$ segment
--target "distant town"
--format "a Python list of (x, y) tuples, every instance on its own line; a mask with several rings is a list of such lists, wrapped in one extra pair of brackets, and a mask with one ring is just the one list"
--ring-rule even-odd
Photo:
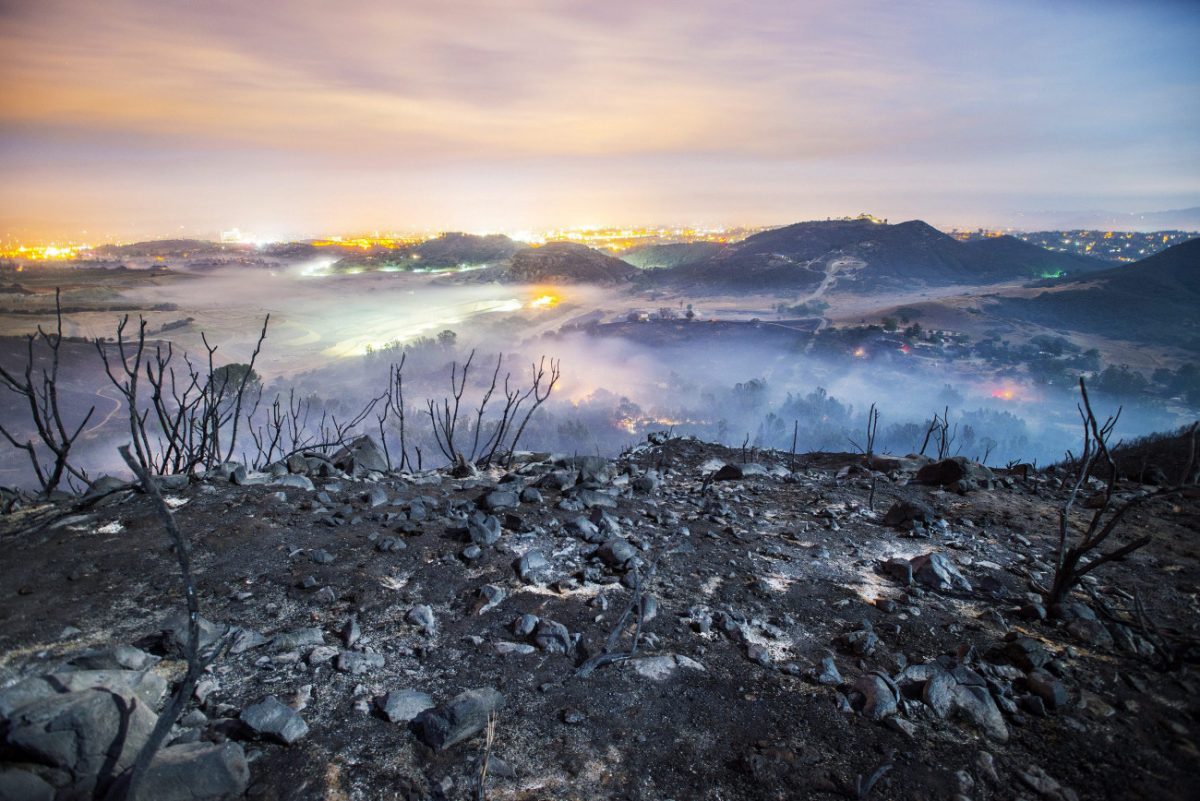
[[(476, 232), (506, 236), (515, 241), (535, 246), (551, 242), (572, 242), (610, 253), (617, 254), (643, 246), (702, 242), (722, 244), (734, 243), (760, 232), (779, 227), (774, 225), (717, 227), (655, 226), (633, 226), (574, 227), (539, 230)], [(1052, 251), (1070, 253), (1118, 263), (1133, 262), (1177, 244), (1200, 236), (1200, 232), (1176, 230), (1145, 232), (1091, 230), (1027, 231), (982, 228), (978, 229), (949, 229), (947, 233), (962, 241), (1011, 236)], [(9, 267), (42, 262), (105, 262), (113, 258), (114, 248), (133, 244), (124, 242), (90, 243), (78, 241), (44, 242), (0, 241), (0, 259)], [(442, 236), (440, 231), (401, 232), (375, 231), (301, 239), (294, 242), (337, 252), (381, 253), (413, 246)], [(259, 249), (274, 248), (293, 242), (260, 237), (239, 228), (230, 228), (208, 240), (193, 240), (225, 246), (233, 257)], [(151, 250), (155, 241), (175, 244), (188, 240), (162, 239), (147, 242)], [(881, 223), (885, 221), (863, 213), (854, 219), (865, 219)]]

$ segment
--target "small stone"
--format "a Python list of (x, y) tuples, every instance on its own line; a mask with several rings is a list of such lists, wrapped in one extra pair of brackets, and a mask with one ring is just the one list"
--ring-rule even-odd
[(539, 550), (531, 550), (519, 558), (516, 564), (517, 573), (523, 581), (530, 583), (543, 583), (550, 566), (543, 553)]
[(288, 745), (297, 741), (308, 733), (308, 726), (296, 712), (273, 696), (269, 695), (242, 710), (239, 717), (256, 735)]
[(519, 506), (520, 502), (518, 494), (513, 491), (499, 490), (495, 490), (485, 495), (480, 504), (480, 506), (490, 512), (499, 510), (515, 508)]
[(468, 518), (467, 525), (468, 536), (473, 544), (482, 547), (487, 547), (496, 543), (501, 535), (501, 523), (495, 516), (486, 514), (476, 511)]
[(747, 645), (747, 658), (751, 661), (765, 667), (771, 663), (772, 659), (769, 651), (765, 646), (755, 643), (751, 643)]
[(353, 651), (343, 651), (338, 654), (335, 667), (338, 671), (355, 675), (360, 675), (383, 667), (386, 661), (383, 654)]
[(517, 636), (526, 637), (532, 634), (538, 625), (539, 619), (537, 616), (530, 614), (522, 614), (513, 624), (513, 631)]
[(384, 553), (401, 551), (406, 549), (407, 545), (402, 539), (388, 536), (380, 539), (375, 546), (376, 550)]
[(409, 610), (406, 616), (407, 621), (421, 628), (424, 633), (431, 634), (435, 631), (436, 623), (432, 609), (427, 605), (421, 604), (416, 606)]
[(427, 745), (440, 752), (483, 731), (491, 715), (505, 704), (503, 695), (494, 689), (481, 688), (464, 692), (444, 705), (425, 710), (414, 719), (413, 724), (418, 737)]
[(1030, 672), (1026, 677), (1026, 681), (1031, 692), (1042, 700), (1049, 709), (1058, 709), (1063, 707), (1069, 702), (1069, 695), (1064, 684), (1048, 672), (1039, 668)]
[(424, 711), (436, 707), (431, 695), (420, 691), (407, 689), (390, 692), (376, 700), (377, 707), (384, 718), (393, 723), (406, 723), (414, 719)]
[(826, 686), (836, 686), (843, 683), (843, 679), (838, 669), (833, 656), (827, 656), (821, 659), (819, 671), (815, 674), (815, 679), (818, 684)]
[(627, 539), (619, 537), (614, 537), (605, 541), (597, 550), (597, 555), (607, 564), (611, 567), (623, 567), (636, 557), (636, 551)]
[(861, 712), (872, 720), (878, 721), (896, 713), (899, 699), (899, 692), (888, 676), (876, 671), (863, 676), (856, 682), (854, 689), (864, 697), (864, 703)]

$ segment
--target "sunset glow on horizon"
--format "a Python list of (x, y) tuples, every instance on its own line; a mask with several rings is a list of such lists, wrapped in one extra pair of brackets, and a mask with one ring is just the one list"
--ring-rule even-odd
[(422, 4), (369, 0), (332, 6), (317, 0), (189, 3), (17, 0), (0, 9), (3, 193), (0, 235), (9, 239), (79, 241), (211, 235), (235, 227), (276, 238), (306, 238), (351, 231), (506, 230), (661, 222), (706, 225), (760, 225), (868, 211), (895, 219), (921, 217), (937, 224), (982, 225), (1045, 209), (1106, 208), (1129, 212), (1200, 204), (1200, 96), (1195, 42), (1200, 39), (1200, 10), (1188, 3), (898, 3), (694, 2), (549, 2)]

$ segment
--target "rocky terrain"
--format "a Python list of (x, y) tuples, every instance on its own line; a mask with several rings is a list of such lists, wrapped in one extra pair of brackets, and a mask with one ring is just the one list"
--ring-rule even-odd
[[(1194, 494), (1152, 500), (1130, 514), (1116, 538), (1120, 543), (1149, 532), (1152, 545), (1092, 575), (1070, 602), (1047, 610), (1038, 591), (1049, 583), (1065, 474), (1022, 467), (994, 472), (969, 463), (827, 454), (744, 453), (659, 433), (616, 460), (529, 454), (505, 470), (387, 474), (371, 441), (332, 457), (298, 457), (262, 476), (230, 464), (197, 482), (163, 478), (161, 489), (190, 545), (206, 648), (218, 650), (138, 792), (145, 799), (913, 799), (1045, 801), (1195, 798), (1200, 781), (1200, 684), (1183, 643), (1197, 640), (1199, 498)], [(184, 669), (185, 616), (176, 557), (146, 495), (104, 479), (88, 498), (54, 506), (11, 503), (0, 525), (0, 799), (101, 798), (129, 767)], [(1123, 481), (1121, 496), (1146, 490)]]

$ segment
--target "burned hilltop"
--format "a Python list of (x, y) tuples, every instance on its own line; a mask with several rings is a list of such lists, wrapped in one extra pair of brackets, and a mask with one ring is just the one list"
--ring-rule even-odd
[[(80, 500), (19, 505), (5, 516), (0, 576), (1, 798), (122, 798), (157, 722), (166, 736), (140, 767), (135, 798), (674, 799), (842, 798), (987, 799), (1188, 798), (1198, 779), (1196, 645), (1198, 499), (1191, 475), (1168, 487), (1103, 472), (1096, 442), (1075, 467), (988, 469), (964, 459), (740, 451), (660, 432), (616, 459), (517, 452), (507, 465), (396, 472), (369, 436), (330, 454), (305, 453), (258, 472), (230, 462), (196, 477), (155, 477), (150, 495), (139, 485), (107, 479)], [(167, 508), (185, 541), (199, 615), (191, 643), (177, 550), (163, 528), (160, 511)], [(1101, 547), (1077, 551), (1116, 518)], [(1060, 582), (1074, 557), (1073, 581)]]

